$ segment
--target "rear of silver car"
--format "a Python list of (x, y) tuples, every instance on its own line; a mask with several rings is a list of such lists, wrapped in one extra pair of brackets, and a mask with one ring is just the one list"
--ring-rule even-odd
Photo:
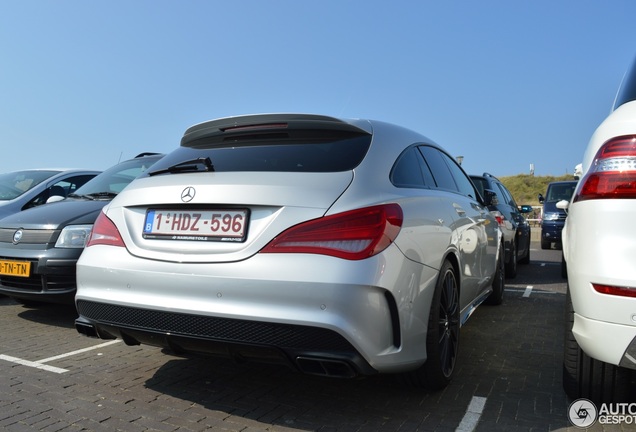
[[(170, 154), (142, 178), (135, 181), (107, 207), (96, 224), (90, 244), (78, 262), (77, 327), (80, 332), (103, 338), (119, 337), (129, 344), (143, 343), (169, 348), (175, 352), (222, 354), (237, 358), (290, 362), (303, 372), (344, 377), (381, 372), (397, 372), (416, 368), (426, 361), (425, 345), (429, 312), (439, 269), (446, 253), (453, 249), (453, 230), (468, 232), (470, 254), (484, 261), (460, 264), (466, 271), (463, 311), (466, 315), (489, 294), (495, 259), (499, 234), (494, 223), (450, 228), (461, 212), (438, 191), (401, 191), (398, 195), (387, 174), (407, 142), (422, 142), (425, 138), (403, 129), (364, 121), (347, 123), (324, 117), (285, 117), (285, 125), (251, 129), (250, 124), (213, 122), (191, 128), (185, 135), (179, 155)], [(374, 153), (374, 144), (390, 139), (397, 143)], [(238, 166), (224, 170), (224, 158)], [(268, 147), (259, 158), (259, 146)], [(248, 161), (240, 156), (247, 149)]]

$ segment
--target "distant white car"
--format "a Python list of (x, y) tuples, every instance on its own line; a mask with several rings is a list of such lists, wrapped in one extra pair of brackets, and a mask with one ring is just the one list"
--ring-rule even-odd
[(585, 152), (581, 168), (582, 175), (571, 202), (563, 201), (558, 206), (568, 209), (568, 216), (562, 233), (563, 251), (568, 280), (568, 290), (566, 302), (565, 343), (563, 382), (566, 393), (573, 398), (587, 398), (597, 402), (633, 402), (632, 374), (636, 366), (636, 61), (621, 85), (612, 111), (593, 134)]

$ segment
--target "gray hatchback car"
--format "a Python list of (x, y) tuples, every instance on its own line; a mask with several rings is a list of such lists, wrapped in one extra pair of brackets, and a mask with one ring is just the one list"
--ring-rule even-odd
[(133, 159), (119, 163), (96, 176), (81, 187), (72, 191), (67, 198), (60, 201), (29, 209), (9, 216), (0, 221), (0, 294), (4, 294), (24, 303), (42, 302), (73, 303), (76, 285), (75, 265), (96, 218), (102, 208), (138, 175), (148, 168), (163, 155), (153, 154), (140, 154)]
[(100, 173), (101, 171), (72, 169), (27, 169), (29, 170), (14, 171), (0, 174), (0, 219), (9, 215), (50, 202), (63, 199), (68, 195), (74, 192), (85, 183)]

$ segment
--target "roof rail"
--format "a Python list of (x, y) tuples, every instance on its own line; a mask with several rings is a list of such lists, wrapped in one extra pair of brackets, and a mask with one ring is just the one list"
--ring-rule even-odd
[(499, 181), (499, 179), (491, 174), (486, 172), (484, 172), (483, 175), (485, 177), (490, 177), (495, 179)]

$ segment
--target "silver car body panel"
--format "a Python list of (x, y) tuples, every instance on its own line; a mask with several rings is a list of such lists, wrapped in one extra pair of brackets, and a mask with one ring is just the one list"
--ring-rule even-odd
[[(342, 335), (377, 372), (395, 372), (413, 369), (427, 361), (425, 343), (431, 302), (441, 265), (447, 258), (456, 264), (459, 276), (461, 317), (462, 324), (490, 292), (501, 235), (496, 222), (487, 209), (476, 200), (459, 194), (426, 189), (395, 188), (387, 176), (406, 144), (434, 144), (425, 137), (402, 128), (380, 123), (355, 120), (350, 123), (373, 132), (373, 141), (363, 162), (352, 171), (330, 173), (226, 172), (183, 173), (137, 179), (103, 210), (119, 229), (127, 248), (93, 245), (84, 251), (77, 265), (78, 288), (76, 301), (92, 302), (158, 311), (325, 328)], [(391, 245), (379, 254), (363, 260), (352, 261), (324, 255), (295, 253), (258, 253), (262, 248), (285, 229), (308, 220), (383, 203), (398, 203), (404, 214), (404, 222), (399, 235)], [(194, 205), (246, 207), (250, 210), (249, 235), (245, 242), (200, 242), (148, 239), (142, 235), (146, 211), (150, 208)], [(193, 200), (186, 204), (181, 201), (182, 190), (190, 185), (197, 190)], [(396, 142), (374, 152), (374, 144), (378, 142)], [(401, 341), (396, 345), (394, 325), (397, 318)], [(387, 298), (395, 299), (395, 309)]]

